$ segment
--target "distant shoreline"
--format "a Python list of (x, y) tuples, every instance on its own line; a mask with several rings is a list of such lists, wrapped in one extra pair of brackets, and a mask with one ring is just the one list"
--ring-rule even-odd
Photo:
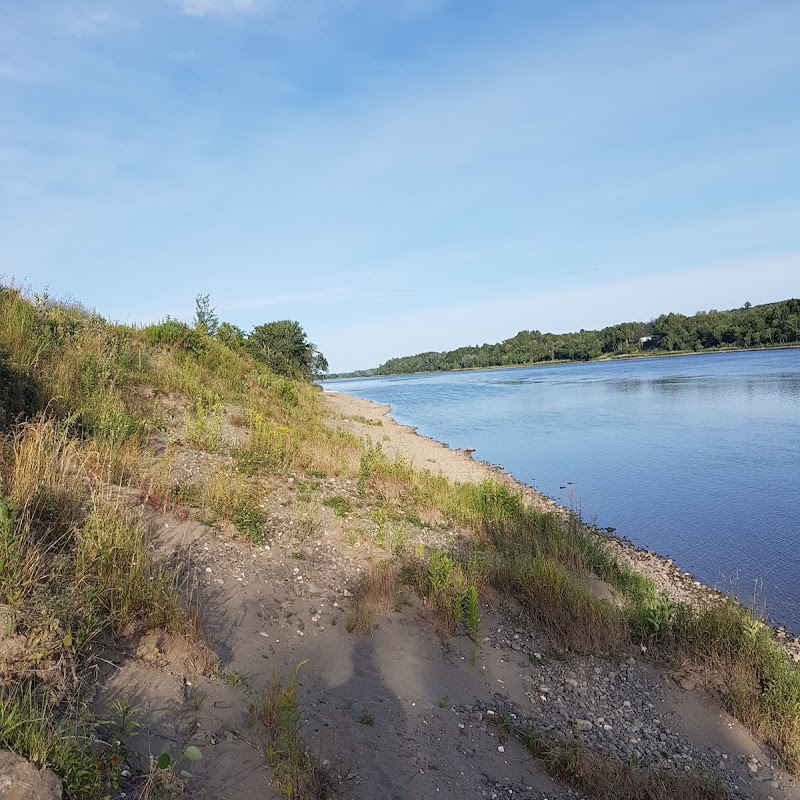
[(504, 370), (510, 370), (557, 365), (606, 363), (607, 362), (643, 359), (714, 355), (743, 352), (753, 352), (800, 349), (800, 343), (779, 344), (747, 348), (710, 348), (699, 351), (690, 350), (672, 351), (647, 351), (629, 354), (605, 355), (593, 359), (583, 360), (563, 360), (541, 361), (524, 364), (482, 366), (478, 367), (470, 367), (448, 370), (435, 370), (381, 374), (377, 373), (367, 376), (356, 376), (349, 373), (336, 374), (340, 377), (329, 377), (321, 378), (320, 382), (343, 380), (365, 380), (373, 378), (385, 378), (404, 375), (422, 375)]

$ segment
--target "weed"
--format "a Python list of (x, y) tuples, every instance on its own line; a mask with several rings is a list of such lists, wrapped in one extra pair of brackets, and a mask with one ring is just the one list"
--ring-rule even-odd
[(370, 519), (379, 527), (383, 527), (390, 519), (389, 515), (385, 509), (381, 507), (375, 507), (370, 514)]
[(505, 710), (502, 714), (494, 714), (489, 718), (491, 723), (497, 727), (501, 743), (505, 743), (511, 735), (513, 720), (511, 713)]
[(187, 404), (185, 411), (185, 426), (187, 439), (192, 445), (210, 452), (218, 451), (221, 419), (223, 407), (219, 395), (206, 391), (201, 391), (191, 403)]
[(299, 664), (290, 680), (284, 684), (275, 673), (270, 683), (251, 706), (250, 714), (263, 748), (267, 760), (274, 773), (273, 784), (280, 795), (288, 800), (329, 800), (333, 798), (346, 798), (348, 791), (348, 776), (341, 777), (331, 768), (324, 765), (308, 752), (301, 735), (301, 717), (296, 688), (297, 676), (300, 669), (307, 661)]
[(354, 421), (359, 422), (366, 425), (373, 426), (382, 426), (383, 422), (379, 419), (370, 419), (361, 415), (355, 415), (353, 418)]
[(406, 535), (404, 530), (399, 526), (394, 526), (392, 534), (392, 552), (395, 556), (400, 557), (404, 556), (406, 551)]
[(359, 724), (367, 726), (373, 726), (375, 722), (375, 719), (373, 715), (369, 713), (365, 713), (360, 715), (358, 719)]
[(376, 544), (380, 549), (385, 549), (386, 543), (386, 534), (384, 528), (378, 528), (375, 532), (373, 537)]
[(240, 685), (243, 682), (244, 678), (243, 674), (228, 670), (224, 670), (219, 673), (219, 677), (221, 677), (227, 685), (232, 687)]
[(462, 597), (462, 606), (461, 613), (467, 633), (473, 642), (477, 642), (479, 625), (480, 621), (478, 606), (478, 594), (477, 589), (473, 586), (468, 586)]
[(437, 706), (440, 708), (444, 709), (448, 708), (450, 703), (448, 695), (445, 695), (438, 701)]
[(571, 654), (554, 647), (548, 647), (543, 651), (546, 658), (565, 664), (570, 664), (574, 663), (574, 656)]
[(323, 498), (322, 504), (327, 507), (331, 508), (336, 517), (344, 517), (352, 512), (352, 506), (350, 502), (347, 498), (339, 496), (335, 496), (331, 497)]

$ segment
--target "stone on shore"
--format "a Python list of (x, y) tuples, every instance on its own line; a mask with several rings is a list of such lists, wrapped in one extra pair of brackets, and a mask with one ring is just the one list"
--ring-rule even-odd
[(47, 769), (39, 770), (28, 760), (18, 755), (8, 751), (0, 751), (0, 800), (62, 800), (62, 787), (60, 781), (53, 772)]

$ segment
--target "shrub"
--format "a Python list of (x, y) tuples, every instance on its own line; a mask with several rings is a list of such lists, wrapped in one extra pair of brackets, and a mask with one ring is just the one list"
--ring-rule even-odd
[(154, 345), (165, 345), (181, 349), (198, 358), (206, 349), (206, 340), (203, 335), (185, 323), (167, 316), (162, 322), (148, 326), (142, 329), (141, 336), (147, 342)]

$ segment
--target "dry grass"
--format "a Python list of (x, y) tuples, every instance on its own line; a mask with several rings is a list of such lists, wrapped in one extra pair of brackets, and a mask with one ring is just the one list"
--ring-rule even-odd
[(352, 607), (348, 620), (348, 630), (366, 634), (372, 631), (373, 618), (376, 613), (386, 613), (399, 610), (403, 602), (403, 587), (401, 581), (401, 566), (395, 562), (385, 562), (373, 566), (363, 577), (353, 593)]
[(534, 757), (541, 759), (552, 777), (597, 800), (724, 800), (726, 793), (720, 783), (712, 781), (703, 773), (640, 768), (606, 754), (597, 753), (576, 742), (561, 742), (542, 738), (529, 727), (515, 731), (525, 742)]

